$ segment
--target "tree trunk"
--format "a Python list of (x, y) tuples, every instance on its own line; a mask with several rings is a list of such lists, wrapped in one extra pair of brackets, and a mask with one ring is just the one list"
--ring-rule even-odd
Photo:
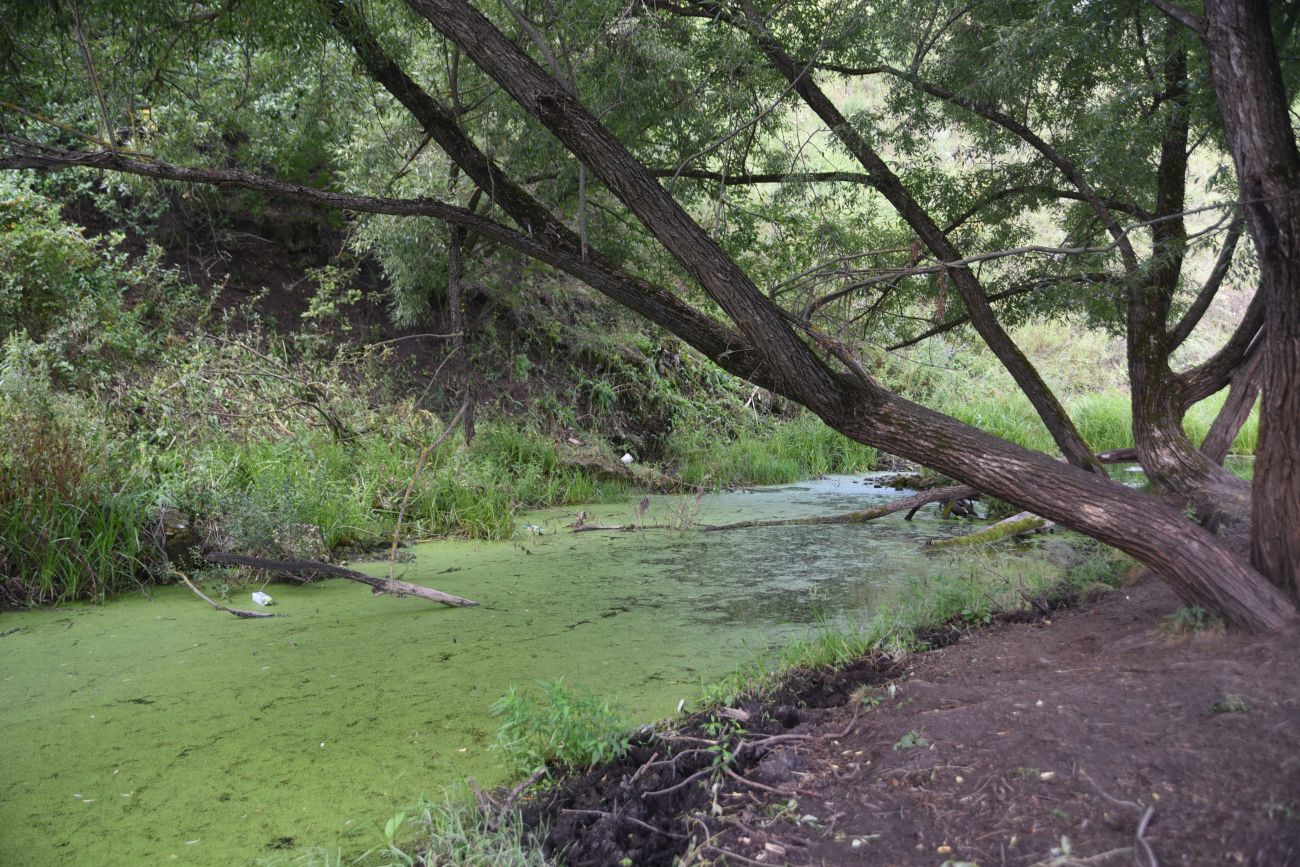
[(1300, 252), (1300, 160), (1270, 22), (1268, 0), (1206, 0), (1206, 34), (1215, 89), (1226, 126), (1250, 233), (1258, 254), (1265, 310), (1262, 352), (1260, 430), (1252, 492), (1251, 563), (1276, 584), (1300, 596), (1300, 413)]
[(1258, 376), (1261, 359), (1256, 355), (1235, 375), (1227, 398), (1206, 436), (1200, 450), (1210, 459), (1222, 467), (1238, 434), (1247, 421), (1259, 394)]
[[(872, 184), (890, 203), (926, 246), (941, 262), (956, 261), (962, 257), (942, 230), (909, 192), (897, 176), (819, 87), (808, 68), (794, 60), (767, 34), (755, 29), (755, 36), (760, 48), (776, 68), (868, 173)], [(950, 277), (965, 305), (971, 323), (1029, 400), (1064, 456), (1071, 464), (1100, 473), (1104, 472), (1062, 405), (1038, 372), (996, 318), (981, 284), (970, 267), (960, 266), (940, 274), (940, 280)]]
[(1152, 227), (1153, 247), (1148, 271), (1129, 288), (1126, 316), (1128, 362), (1135, 447), (1145, 472), (1154, 484), (1191, 499), (1204, 523), (1234, 526), (1243, 535), (1249, 519), (1249, 488), (1199, 451), (1182, 428), (1186, 408), (1181, 381), (1170, 368), (1169, 359), (1174, 345), (1168, 317), (1179, 283), (1188, 240), (1184, 217), (1189, 138), (1186, 50), (1181, 47), (1182, 25), (1169, 20), (1165, 37), (1169, 50), (1163, 69), (1165, 99), (1161, 110), (1165, 119), (1157, 170), (1155, 223)]

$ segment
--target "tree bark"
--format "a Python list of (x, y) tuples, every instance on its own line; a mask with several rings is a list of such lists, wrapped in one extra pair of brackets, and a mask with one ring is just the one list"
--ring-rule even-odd
[(1259, 392), (1258, 377), (1260, 360), (1257, 354), (1235, 375), (1228, 396), (1205, 438), (1200, 449), (1208, 458), (1218, 464), (1223, 465), (1238, 434), (1246, 422), (1256, 402)]
[(1252, 492), (1251, 562), (1269, 579), (1300, 597), (1300, 422), (1300, 260), (1300, 157), (1288, 111), (1289, 105), (1270, 24), (1268, 0), (1206, 0), (1205, 30), (1215, 91), (1223, 115), (1245, 209), (1247, 225), (1258, 254), (1264, 302), (1264, 342), (1262, 350), (1260, 430)]
[(1130, 286), (1126, 316), (1127, 346), (1134, 440), (1140, 463), (1151, 482), (1192, 500), (1204, 522), (1244, 527), (1249, 519), (1249, 488), (1196, 448), (1182, 427), (1186, 406), (1181, 392), (1182, 380), (1171, 371), (1169, 359), (1175, 344), (1169, 326), (1170, 309), (1180, 281), (1187, 240), (1184, 218), (1189, 135), (1186, 49), (1181, 48), (1181, 25), (1169, 20), (1165, 37), (1169, 49), (1163, 70), (1165, 122), (1156, 174), (1156, 222), (1152, 227), (1152, 252), (1147, 271)]

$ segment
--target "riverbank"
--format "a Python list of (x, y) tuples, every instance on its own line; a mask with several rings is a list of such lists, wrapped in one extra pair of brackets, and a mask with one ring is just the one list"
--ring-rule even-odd
[[(895, 659), (877, 654), (835, 673), (799, 674), (761, 701), (741, 701), (737, 710), (703, 716), (639, 741), (619, 763), (598, 768), (539, 798), (524, 811), (545, 833), (543, 848), (569, 866), (588, 865), (698, 863), (955, 865), (968, 864), (1248, 864), (1275, 867), (1300, 861), (1300, 633), (1262, 638), (1226, 632), (1187, 612), (1162, 584), (1151, 579), (1074, 608), (1044, 612), (1024, 623), (1013, 617), (958, 636), (944, 647)], [(728, 772), (712, 773), (710, 762), (724, 754), (736, 757)]]

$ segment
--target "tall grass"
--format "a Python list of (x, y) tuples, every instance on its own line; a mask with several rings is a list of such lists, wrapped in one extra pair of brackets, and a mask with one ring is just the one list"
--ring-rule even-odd
[(365, 852), (345, 855), (340, 851), (313, 848), (296, 855), (264, 859), (258, 862), (266, 867), (411, 867), (417, 865), (456, 867), (546, 867), (553, 863), (546, 859), (540, 846), (530, 843), (519, 812), (515, 810), (489, 815), (480, 810), (465, 785), (465, 791), (444, 792), (440, 799), (422, 798), (416, 806), (394, 813), (375, 834), (380, 842)]
[[(937, 401), (934, 407), (967, 423), (1025, 447), (1054, 454), (1058, 451), (1050, 436), (1026, 398), (1018, 392), (983, 392), (973, 391), (959, 400), (953, 395), (946, 396), (949, 402)], [(1109, 391), (1075, 396), (1064, 399), (1065, 407), (1087, 443), (1098, 452), (1133, 446), (1131, 403), (1128, 393), (1118, 390)], [(1184, 418), (1184, 428), (1195, 445), (1203, 440), (1226, 398), (1226, 393), (1219, 393), (1193, 406)], [(1252, 412), (1230, 449), (1232, 454), (1249, 455), (1254, 453), (1258, 434), (1258, 409)]]
[(0, 390), (0, 602), (45, 604), (80, 597), (102, 597), (131, 585), (150, 551), (146, 542), (141, 505), (137, 497), (121, 493), (115, 483), (127, 466), (123, 455), (112, 447), (104, 428), (69, 415), (77, 404), (50, 394), (37, 384), (25, 391)]
[[(223, 440), (198, 451), (186, 464), (194, 472), (175, 496), (187, 511), (212, 514), (246, 535), (245, 545), (265, 544), (274, 528), (298, 524), (318, 527), (325, 547), (374, 546), (392, 537), (405, 491), (411, 484), (420, 449), (406, 437), (374, 434), (343, 444), (320, 432), (308, 432), (293, 439), (246, 442)], [(516, 514), (522, 509), (580, 502), (612, 495), (613, 487), (563, 463), (552, 439), (533, 429), (504, 421), (488, 421), (468, 449), (451, 439), (432, 455), (413, 486), (403, 519), (403, 534), (416, 537), (453, 536), (500, 540), (514, 534)], [(241, 515), (257, 514), (263, 519), (240, 522)]]
[(875, 462), (878, 453), (872, 448), (853, 441), (833, 430), (808, 412), (794, 419), (781, 421), (766, 420), (740, 424), (738, 431), (730, 432), (698, 427), (685, 434), (675, 434), (669, 445), (668, 458), (680, 466), (680, 476), (687, 484), (706, 486), (730, 486), (742, 484), (782, 484), (813, 476), (834, 473), (847, 473), (869, 469)]

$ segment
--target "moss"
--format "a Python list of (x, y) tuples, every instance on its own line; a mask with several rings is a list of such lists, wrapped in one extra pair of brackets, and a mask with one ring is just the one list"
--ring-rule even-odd
[[(489, 747), (497, 726), (488, 709), (511, 685), (563, 678), (626, 706), (630, 720), (658, 720), (749, 656), (762, 660), (823, 624), (840, 627), (869, 617), (878, 599), (917, 575), (939, 582), (952, 564), (919, 552), (924, 538), (952, 527), (929, 515), (859, 526), (798, 528), (709, 535), (667, 532), (567, 534), (558, 531), (573, 520), (571, 509), (524, 515), (544, 532), (513, 542), (446, 541), (419, 546), (403, 577), (484, 602), (481, 608), (451, 610), (410, 599), (376, 597), (346, 580), (272, 587), (279, 619), (249, 622), (213, 612), (182, 588), (168, 587), (103, 605), (0, 615), (4, 655), (0, 670), (0, 728), (9, 733), (0, 754), (7, 784), (0, 805), (0, 832), (9, 858), (38, 867), (75, 860), (107, 866), (169, 862), (208, 866), (250, 862), (284, 839), (360, 852), (381, 842), (384, 821), (465, 774), (487, 787), (506, 776)], [(889, 495), (849, 479), (833, 479), (775, 491), (694, 497), (652, 497), (646, 519), (657, 524), (698, 508), (701, 522), (833, 513)], [(629, 517), (636, 501), (588, 507), (602, 523)], [(248, 607), (246, 589), (231, 600)], [(386, 575), (385, 564), (365, 568)]]

